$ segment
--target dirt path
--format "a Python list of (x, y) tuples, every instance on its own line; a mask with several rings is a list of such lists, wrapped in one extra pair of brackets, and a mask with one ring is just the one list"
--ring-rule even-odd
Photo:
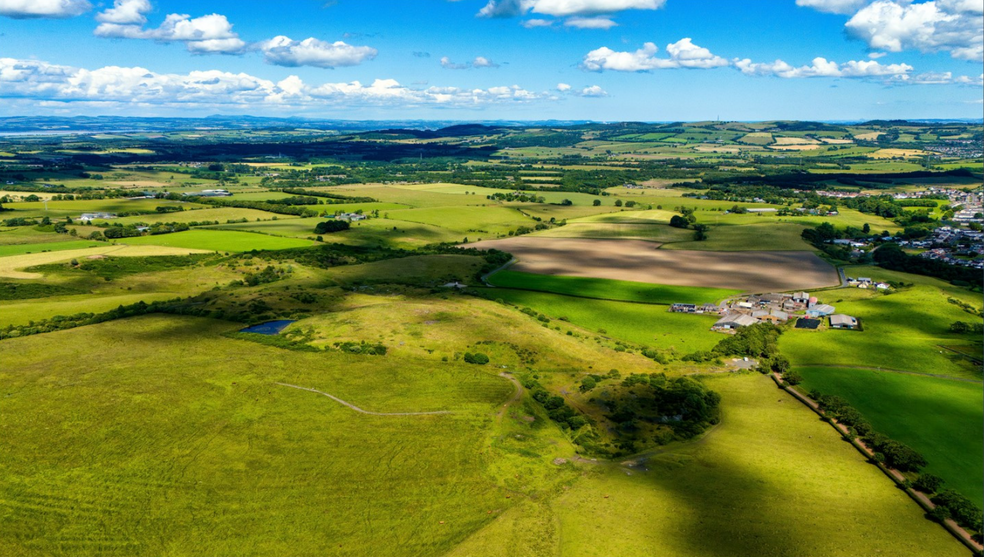
[(808, 364), (799, 364), (795, 367), (820, 367), (839, 368), (877, 371), (902, 374), (929, 377), (955, 381), (966, 382), (978, 384), (984, 383), (984, 381), (947, 375), (916, 372), (881, 367), (863, 366), (840, 364), (806, 363)]
[(496, 416), (497, 422), (500, 422), (505, 415), (509, 407), (520, 400), (524, 389), (520, 382), (511, 374), (507, 372), (500, 372), (498, 376), (505, 378), (511, 382), (516, 388), (515, 392), (502, 406)]
[(495, 273), (505, 269), (517, 262), (517, 259), (516, 260), (515, 256), (501, 266), (481, 276), (481, 280), (486, 286), (492, 288), (496, 287), (488, 281), (488, 277)]
[(370, 415), (379, 416), (408, 416), (429, 415), (452, 414), (455, 412), (449, 411), (435, 411), (413, 412), (391, 412), (393, 413), (367, 411), (339, 398), (327, 393), (313, 389), (290, 384), (277, 382), (275, 384), (300, 390), (312, 392), (325, 396), (357, 412)]

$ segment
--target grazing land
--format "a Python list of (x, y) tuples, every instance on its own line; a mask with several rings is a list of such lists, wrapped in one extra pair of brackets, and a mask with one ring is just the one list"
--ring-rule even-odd
[[(979, 539), (984, 489), (982, 407), (984, 221), (979, 122), (880, 122), (486, 123), (360, 122), (213, 116), (208, 118), (3, 118), (16, 135), (0, 135), (0, 546), (0, 556), (278, 555), (514, 557), (969, 555), (967, 548), (936, 522), (948, 512)], [(775, 378), (842, 399), (854, 409), (835, 416), (862, 437), (866, 426), (911, 449), (912, 482), (945, 481), (944, 508), (927, 513), (805, 405), (775, 386)], [(882, 439), (881, 457), (896, 466), (901, 449)], [(816, 329), (794, 328), (808, 314)]]
[(514, 254), (519, 261), (512, 268), (520, 272), (598, 278), (669, 285), (735, 289), (758, 292), (806, 289), (836, 285), (839, 281), (834, 268), (811, 252), (751, 252), (665, 251), (655, 249), (654, 243), (632, 240), (599, 240), (522, 237), (513, 239), (485, 241), (469, 244), (472, 248), (504, 250)]
[[(980, 382), (969, 382), (899, 373), (861, 369), (808, 367), (799, 369), (804, 378), (803, 388), (817, 389), (824, 393), (842, 397), (869, 419), (875, 429), (911, 446), (927, 457), (929, 464), (926, 470), (943, 478), (947, 484), (981, 505), (983, 496), (979, 487), (984, 481), (984, 470), (980, 465), (984, 457), (984, 411), (981, 404), (984, 391)], [(907, 410), (903, 413), (897, 412), (902, 406)]]

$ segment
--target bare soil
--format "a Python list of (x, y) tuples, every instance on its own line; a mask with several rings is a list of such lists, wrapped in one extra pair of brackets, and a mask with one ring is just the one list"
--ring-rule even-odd
[(481, 249), (499, 249), (513, 254), (518, 261), (509, 269), (523, 272), (621, 280), (669, 285), (729, 288), (753, 292), (802, 290), (839, 285), (839, 278), (836, 269), (812, 252), (778, 251), (713, 252), (709, 251), (659, 250), (657, 243), (636, 240), (577, 239), (522, 236), (514, 238), (476, 242), (466, 246)]

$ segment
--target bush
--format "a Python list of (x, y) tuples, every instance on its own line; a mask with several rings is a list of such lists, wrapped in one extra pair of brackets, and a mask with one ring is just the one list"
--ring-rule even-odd
[(339, 220), (330, 220), (328, 221), (320, 222), (315, 226), (314, 233), (319, 235), (329, 233), (342, 231), (350, 229), (350, 222)]
[(930, 474), (921, 474), (913, 483), (912, 487), (925, 493), (932, 494), (938, 492), (943, 485), (943, 481), (940, 477)]
[(790, 385), (796, 386), (802, 382), (802, 377), (799, 373), (794, 370), (790, 370), (783, 373), (782, 377), (784, 381)]
[(490, 359), (486, 354), (482, 353), (474, 353), (466, 352), (464, 355), (464, 361), (467, 363), (482, 365), (489, 363)]

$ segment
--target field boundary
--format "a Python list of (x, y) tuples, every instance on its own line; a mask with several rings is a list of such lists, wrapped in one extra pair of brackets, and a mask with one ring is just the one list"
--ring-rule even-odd
[(456, 412), (451, 411), (432, 411), (410, 412), (377, 412), (365, 410), (339, 398), (327, 393), (318, 390), (280, 382), (275, 382), (275, 384), (300, 390), (312, 392), (325, 396), (337, 402), (342, 405), (360, 413), (377, 416), (408, 416), (452, 414)]
[[(906, 479), (902, 473), (875, 460), (873, 451), (857, 439), (852, 438), (847, 428), (839, 423), (832, 417), (826, 415), (813, 400), (798, 391), (795, 387), (784, 384), (783, 380), (778, 373), (772, 372), (770, 376), (779, 388), (788, 393), (801, 402), (827, 422), (846, 440), (888, 477), (902, 490), (928, 513), (937, 507), (926, 494), (905, 485)], [(967, 531), (957, 524), (953, 519), (948, 518), (938, 523), (976, 555), (980, 556), (984, 550), (984, 545), (978, 544)]]

